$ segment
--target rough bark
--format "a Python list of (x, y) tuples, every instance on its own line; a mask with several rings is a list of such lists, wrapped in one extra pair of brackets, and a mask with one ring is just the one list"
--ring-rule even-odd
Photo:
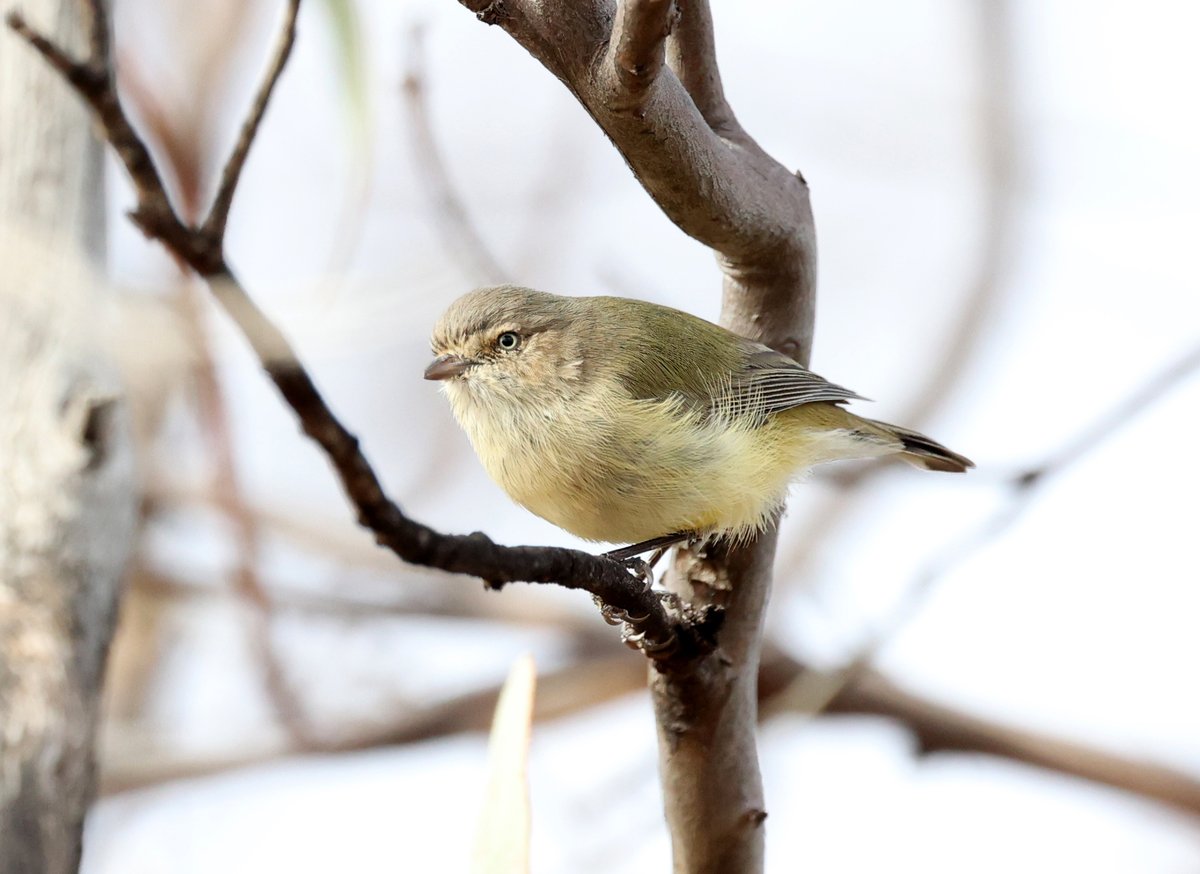
[[(115, 379), (89, 342), (96, 300), (80, 253), (98, 250), (102, 239), (103, 202), (99, 151), (80, 106), (65, 93), (53, 73), (6, 33), (0, 51), (0, 740), (0, 872), (71, 872), (78, 868), (83, 820), (94, 791), (92, 747), (106, 652), (114, 621), (119, 579), (134, 529), (135, 501), (128, 433)], [(75, 43), (80, 30), (76, 3), (57, 0), (25, 0), (31, 18), (49, 24), (58, 38)]]
[[(683, 231), (714, 249), (725, 277), (722, 324), (807, 362), (811, 347), (815, 293), (815, 235), (806, 182), (767, 155), (740, 126), (724, 97), (716, 61), (711, 15), (706, 0), (555, 2), (461, 0), (484, 21), (500, 25), (571, 90), (618, 149), (650, 195)], [(758, 669), (763, 618), (770, 587), (775, 534), (771, 532), (738, 549), (681, 550), (666, 584), (693, 606), (722, 605), (726, 611), (717, 651), (680, 669), (665, 663), (652, 668), (652, 685), (660, 739), (660, 764), (676, 872), (753, 872), (762, 870), (764, 805), (755, 743)]]

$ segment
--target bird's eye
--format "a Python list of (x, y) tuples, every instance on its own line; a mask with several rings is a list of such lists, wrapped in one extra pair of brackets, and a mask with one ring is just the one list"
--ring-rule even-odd
[(520, 338), (517, 332), (507, 331), (500, 334), (497, 339), (497, 344), (499, 348), (508, 351), (514, 350), (519, 346)]

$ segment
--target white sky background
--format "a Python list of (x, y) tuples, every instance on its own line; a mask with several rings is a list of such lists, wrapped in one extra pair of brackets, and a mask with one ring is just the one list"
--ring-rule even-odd
[[(302, 15), (299, 42), (253, 153), (233, 211), (229, 257), (256, 299), (289, 333), (326, 394), (408, 512), (441, 530), (485, 530), (503, 543), (576, 543), (513, 505), (485, 478), (434, 386), (421, 380), (431, 326), (445, 304), (475, 283), (442, 247), (413, 155), (400, 87), (412, 25), (423, 22), (430, 117), (451, 177), (487, 244), (519, 282), (563, 293), (631, 293), (716, 318), (720, 277), (711, 255), (665, 220), (570, 94), (498, 28), (485, 28), (452, 0), (361, 2), (373, 130), (368, 199), (359, 230), (342, 219), (358, 166), (325, 13), (315, 2)], [(835, 666), (886, 621), (917, 571), (1003, 503), (1002, 477), (1045, 458), (1200, 340), (1195, 240), (1200, 227), (1200, 122), (1194, 108), (1200, 7), (1176, 2), (1012, 3), (1015, 167), (1010, 194), (1015, 216), (996, 297), (961, 375), (932, 420), (915, 424), (980, 464), (969, 477), (941, 477), (900, 469), (875, 479), (854, 515), (805, 557), (794, 544), (834, 492), (820, 477), (796, 489), (785, 528), (771, 621), (774, 637), (808, 660)], [(977, 276), (984, 226), (980, 29), (975, 3), (713, 1), (726, 92), (744, 126), (779, 160), (801, 169), (812, 187), (820, 244), (820, 298), (813, 369), (874, 399), (869, 415), (896, 421), (927, 380)], [(913, 620), (890, 639), (876, 663), (906, 685), (978, 713), (1200, 773), (1199, 576), (1196, 565), (1200, 377), (1192, 376), (1052, 482), (1014, 527), (945, 574)], [(982, 757), (915, 759), (904, 731), (881, 720), (783, 718), (763, 729), (769, 870), (1182, 872), (1200, 869), (1200, 828), (1178, 815), (1105, 789)], [(483, 780), (484, 738), (474, 736), (348, 756), (294, 760), (110, 798), (99, 803), (89, 830), (85, 872), (463, 871)], [(669, 852), (657, 795), (653, 725), (644, 695), (534, 730), (532, 775), (535, 872), (666, 871)], [(274, 636), (306, 699), (323, 720), (383, 718), (409, 702), (497, 681), (520, 651), (534, 649), (543, 667), (562, 661), (564, 640), (551, 632), (388, 617), (356, 623), (283, 614)], [(251, 625), (232, 600), (213, 597), (171, 614), (171, 655), (155, 681), (147, 730), (176, 750), (216, 754), (277, 741), (244, 642)], [(321, 457), (308, 446), (226, 322), (213, 318), (246, 487), (253, 502), (353, 538), (351, 515)], [(147, 554), (192, 580), (223, 590), (233, 547), (220, 522), (193, 511), (152, 530)], [(293, 588), (386, 591), (399, 574), (347, 572), (290, 544), (270, 544), (263, 575)], [(168, 261), (118, 222), (112, 242), (118, 279), (147, 288), (171, 278)], [(141, 8), (150, 69), (170, 63), (171, 45)], [(592, 613), (586, 599), (542, 589), (522, 596)], [(193, 450), (179, 481), (199, 482)], [(355, 243), (347, 267), (339, 231)], [(144, 0), (126, 0), (128, 22)]]

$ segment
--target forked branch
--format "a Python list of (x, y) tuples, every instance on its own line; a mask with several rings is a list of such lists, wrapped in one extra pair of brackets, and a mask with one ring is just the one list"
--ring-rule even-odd
[[(483, 20), (500, 26), (569, 88), (618, 149), (650, 196), (682, 231), (713, 249), (724, 275), (723, 325), (807, 363), (811, 347), (815, 294), (815, 232), (805, 180), (766, 154), (740, 127), (725, 101), (716, 59), (712, 21), (707, 0), (618, 0), (590, 0), (459, 0)], [(665, 804), (677, 872), (756, 872), (762, 870), (764, 805), (756, 751), (756, 688), (763, 619), (770, 587), (775, 531), (739, 548), (681, 549), (666, 585), (688, 604), (725, 607), (719, 650), (684, 673), (652, 676)]]

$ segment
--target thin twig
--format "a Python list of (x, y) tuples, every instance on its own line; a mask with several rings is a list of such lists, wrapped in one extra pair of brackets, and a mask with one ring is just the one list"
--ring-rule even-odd
[[(590, 592), (625, 622), (625, 641), (654, 658), (663, 669), (679, 668), (712, 651), (722, 615), (719, 609), (695, 609), (660, 596), (618, 562), (564, 548), (498, 546), (483, 534), (445, 535), (408, 518), (388, 496), (360, 448), (356, 437), (335, 417), (281, 331), (260, 310), (235, 277), (224, 256), (222, 205), (232, 192), (214, 202), (213, 212), (202, 228), (187, 227), (175, 213), (149, 152), (127, 119), (116, 95), (111, 58), (106, 54), (77, 63), (27, 25), (19, 14), (10, 12), (7, 22), (55, 67), (93, 109), (104, 134), (134, 182), (138, 204), (129, 216), (149, 237), (159, 240), (208, 282), (213, 295), (250, 343), (261, 365), (300, 420), (303, 431), (324, 450), (357, 512), (359, 523), (373, 532), (377, 541), (407, 562), (480, 577), (496, 588), (511, 582), (549, 583)], [(279, 70), (272, 67), (226, 168), (225, 179), (237, 180)], [(293, 39), (295, 10), (285, 20), (281, 43), (286, 47)], [(280, 68), (288, 53), (283, 46), (276, 53)]]
[(110, 40), (109, 23), (103, 3), (99, 0), (88, 0), (83, 5), (88, 27), (89, 49), (92, 58), (99, 58), (108, 57), (110, 50)]
[(285, 67), (295, 41), (296, 25), (301, 0), (287, 0), (283, 25), (273, 56), (246, 118), (243, 123), (236, 143), (224, 167), (219, 185), (208, 216), (201, 231), (215, 240), (223, 240), (229, 212), (240, 177), (277, 82)]

